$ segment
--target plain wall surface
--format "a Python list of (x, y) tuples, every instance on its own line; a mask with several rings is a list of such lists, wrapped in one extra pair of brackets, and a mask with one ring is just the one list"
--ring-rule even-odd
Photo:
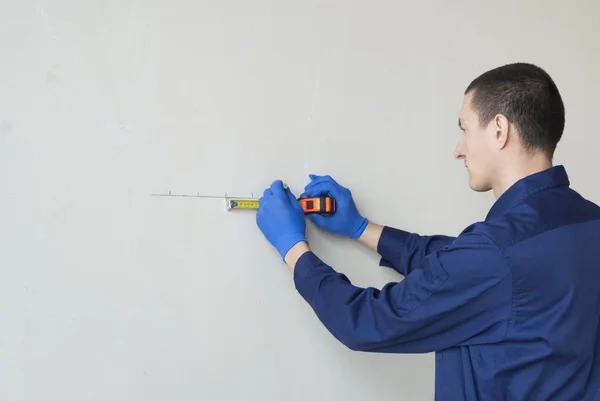
[[(484, 218), (494, 198), (470, 191), (463, 163), (451, 157), (459, 134), (457, 120), (464, 89), (473, 78), (491, 68), (514, 61), (536, 62), (555, 78), (566, 105), (568, 122), (554, 162), (565, 165), (574, 188), (596, 203), (600, 202), (598, 113), (600, 109), (600, 3), (596, 1), (365, 1), (282, 1), (0, 0), (0, 399), (4, 401), (315, 400), (432, 400), (434, 389), (434, 355), (372, 355), (349, 351), (329, 334), (295, 290), (290, 272), (256, 227), (254, 211), (225, 211), (224, 200), (150, 197), (150, 193), (165, 192), (215, 195), (258, 196), (275, 179), (284, 179), (298, 195), (312, 174), (329, 174), (353, 191), (359, 210), (373, 221), (417, 232), (457, 235), (466, 225)], [(355, 242), (325, 234), (308, 223), (308, 237), (314, 252), (358, 285), (379, 287), (402, 276), (378, 265), (379, 257)]]

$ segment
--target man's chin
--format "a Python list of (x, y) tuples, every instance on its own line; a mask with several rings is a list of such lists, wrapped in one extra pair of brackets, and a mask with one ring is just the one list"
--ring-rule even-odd
[(482, 193), (487, 192), (491, 190), (491, 188), (484, 186), (470, 185), (470, 188), (474, 191), (480, 193)]
[(490, 191), (491, 189), (489, 186), (480, 184), (481, 183), (474, 182), (470, 177), (469, 182), (470, 189), (476, 192), (481, 192), (481, 193)]

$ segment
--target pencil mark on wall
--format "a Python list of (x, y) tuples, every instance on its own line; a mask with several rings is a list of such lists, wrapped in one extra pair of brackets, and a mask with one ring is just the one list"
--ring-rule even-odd
[(218, 199), (231, 199), (229, 198), (242, 199), (255, 200), (259, 198), (254, 197), (254, 194), (252, 192), (250, 197), (246, 196), (232, 196), (227, 194), (227, 192), (223, 195), (202, 195), (198, 192), (195, 194), (191, 194), (179, 193), (181, 194), (174, 193), (170, 190), (166, 193), (153, 193), (149, 196), (156, 197), (172, 197), (191, 198), (195, 198)]

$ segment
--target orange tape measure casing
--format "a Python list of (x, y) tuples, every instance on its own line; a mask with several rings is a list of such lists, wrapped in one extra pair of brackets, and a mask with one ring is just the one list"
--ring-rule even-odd
[(326, 216), (330, 216), (334, 214), (336, 209), (336, 203), (335, 199), (326, 195), (322, 195), (318, 197), (305, 197), (298, 199), (299, 202), (303, 209), (305, 214), (312, 214), (317, 213)]

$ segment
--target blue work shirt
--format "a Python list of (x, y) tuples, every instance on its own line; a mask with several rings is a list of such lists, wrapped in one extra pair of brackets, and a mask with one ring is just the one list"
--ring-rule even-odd
[(564, 166), (556, 166), (519, 180), (497, 199), (484, 221), (470, 225), (456, 237), (440, 235), (424, 236), (386, 226), (378, 243), (381, 265), (392, 267), (405, 277), (403, 281), (388, 283), (380, 289), (355, 287), (345, 275), (337, 272), (311, 252), (302, 255), (294, 269), (294, 281), (297, 289), (332, 335), (352, 350), (388, 353), (436, 353), (435, 400), (600, 400), (600, 208), (571, 189)]

